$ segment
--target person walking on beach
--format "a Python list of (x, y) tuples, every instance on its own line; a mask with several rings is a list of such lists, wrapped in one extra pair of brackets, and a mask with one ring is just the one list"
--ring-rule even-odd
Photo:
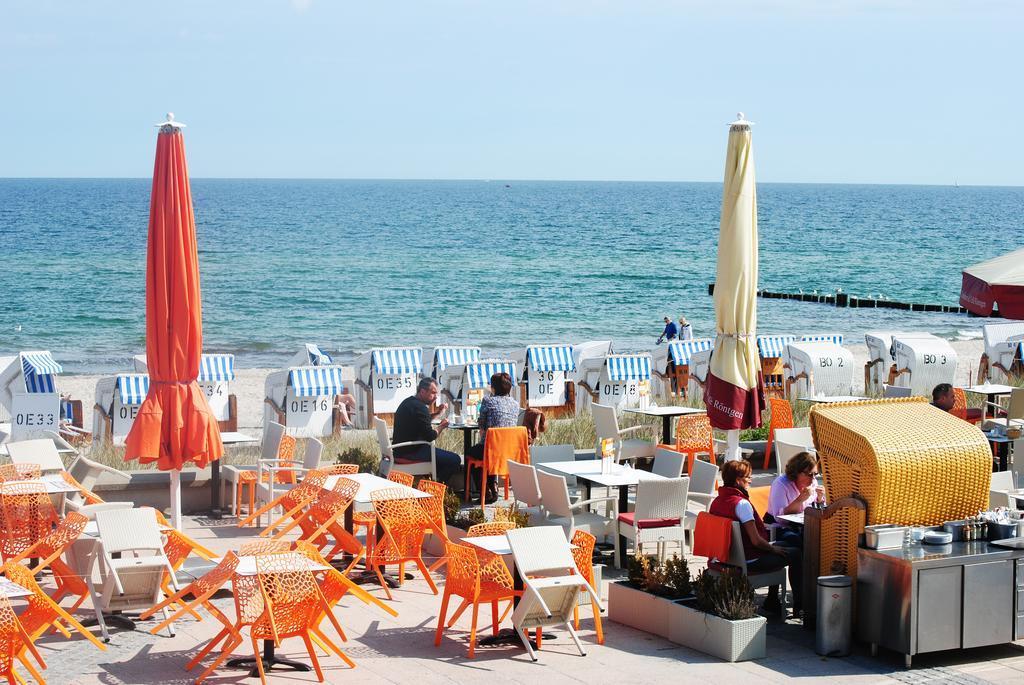
[(660, 344), (664, 341), (670, 341), (675, 340), (678, 334), (678, 329), (675, 323), (671, 318), (666, 316), (664, 319), (665, 327), (662, 333), (657, 340), (655, 344)]
[[(443, 402), (432, 415), (428, 407), (438, 398), (438, 383), (432, 378), (424, 378), (418, 384), (416, 394), (403, 400), (396, 411), (394, 417), (393, 443), (416, 441), (433, 442), (448, 427), (448, 419), (441, 420), (436, 431), (432, 425), (432, 420), (446, 412), (448, 405)], [(459, 471), (461, 466), (460, 455), (435, 447), (437, 480), (447, 485)], [(394, 448), (395, 463), (420, 463), (430, 461), (430, 445), (416, 445)]]
[(682, 341), (693, 339), (693, 334), (692, 327), (684, 316), (680, 316), (678, 327), (678, 339)]

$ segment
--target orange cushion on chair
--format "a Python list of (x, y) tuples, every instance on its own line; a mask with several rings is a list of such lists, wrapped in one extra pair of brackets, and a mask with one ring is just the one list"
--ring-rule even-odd
[(698, 514), (693, 536), (693, 554), (711, 559), (728, 560), (732, 531), (732, 519), (721, 517), (703, 511)]
[(618, 520), (623, 523), (630, 526), (634, 526), (639, 529), (647, 529), (676, 526), (680, 525), (680, 518), (665, 518), (641, 519), (634, 524), (634, 520), (635, 512), (623, 513), (618, 515)]
[(528, 434), (526, 427), (520, 426), (503, 428), (491, 428), (487, 430), (484, 442), (484, 459), (487, 475), (508, 476), (507, 462), (509, 460), (524, 464), (530, 464)]

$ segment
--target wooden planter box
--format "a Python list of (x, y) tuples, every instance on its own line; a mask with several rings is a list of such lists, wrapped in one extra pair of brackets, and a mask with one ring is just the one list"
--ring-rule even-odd
[(609, 583), (608, 612), (611, 620), (663, 637), (671, 641), (730, 662), (764, 658), (766, 651), (766, 617), (759, 617), (737, 621), (730, 621), (695, 609), (685, 604), (691, 600), (675, 601), (655, 596), (621, 583)]

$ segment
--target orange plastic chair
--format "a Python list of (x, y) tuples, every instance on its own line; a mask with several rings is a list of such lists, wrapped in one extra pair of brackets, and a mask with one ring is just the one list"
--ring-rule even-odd
[(976, 425), (982, 421), (983, 417), (981, 410), (972, 410), (968, 408), (967, 404), (965, 391), (961, 388), (953, 387), (954, 397), (954, 405), (950, 413), (964, 420)]
[(453, 595), (462, 599), (462, 603), (449, 623), (449, 627), (468, 606), (473, 607), (468, 653), (469, 658), (474, 658), (479, 607), (483, 604), (491, 604), (493, 633), (497, 635), (499, 628), (498, 602), (505, 600), (513, 601), (516, 595), (512, 576), (501, 557), (482, 550), (481, 554), (474, 548), (448, 542), (445, 547), (448, 560), (447, 574), (434, 642), (435, 646), (440, 645), (450, 599)]
[(467, 531), (467, 536), (471, 537), (475, 537), (504, 535), (509, 530), (514, 529), (518, 526), (514, 522), (506, 521), (492, 521), (472, 525)]
[[(157, 612), (173, 604), (180, 604), (181, 608), (173, 613), (161, 623), (150, 630), (154, 636), (187, 613), (198, 616), (197, 609), (203, 608), (226, 628), (231, 628), (232, 623), (209, 599), (221, 588), (230, 581), (239, 563), (239, 557), (229, 550), (214, 569), (213, 569), (175, 593), (169, 594), (167, 598), (140, 614), (140, 620), (145, 620)], [(208, 644), (204, 651), (196, 659), (201, 660), (214, 645)], [(191, 595), (191, 600), (185, 601)]]
[[(302, 555), (292, 553), (258, 556), (256, 560), (259, 583), (266, 609), (250, 628), (250, 637), (261, 682), (265, 685), (266, 681), (262, 660), (262, 648), (258, 641), (273, 639), (278, 646), (283, 638), (302, 637), (319, 681), (323, 682), (324, 677), (312, 643), (311, 637), (319, 619), (326, 617), (342, 637), (343, 632), (310, 571), (294, 569), (301, 566), (305, 559)], [(355, 663), (348, 657), (318, 629), (316, 635), (328, 649), (338, 655), (345, 663), (354, 669)]]
[[(572, 553), (579, 573), (599, 594), (601, 589), (594, 586), (593, 552), (596, 542), (596, 537), (581, 529), (576, 529), (570, 542), (573, 546)], [(595, 629), (598, 644), (604, 644), (604, 638), (600, 612), (598, 605), (591, 601), (591, 606), (593, 613)], [(574, 629), (579, 630), (579, 609), (578, 604), (574, 611)]]
[[(188, 558), (194, 554), (207, 562), (215, 562), (218, 557), (214, 552), (203, 546), (185, 534), (175, 529), (166, 532), (166, 540), (164, 546), (164, 551), (172, 569), (176, 571), (180, 569)], [(162, 588), (165, 594), (169, 596), (175, 594), (171, 586), (169, 574), (165, 574), (162, 584)], [(200, 616), (194, 612), (189, 611), (197, 620), (201, 620)]]
[(0, 482), (39, 479), (41, 475), (41, 468), (39, 465), (30, 463), (9, 463), (0, 465)]
[[(365, 591), (360, 586), (336, 569), (330, 567), (319, 581), (319, 586), (326, 602), (331, 611), (346, 594), (351, 593), (363, 602), (377, 606), (393, 616), (398, 617), (398, 612)], [(329, 561), (321, 555), (314, 545), (300, 540), (296, 545), (296, 551), (316, 563), (326, 566), (330, 566)], [(327, 613), (321, 612), (314, 620), (311, 630), (313, 634), (313, 640), (327, 651), (327, 646), (318, 639), (323, 636), (319, 628)], [(339, 632), (343, 642), (348, 640), (343, 632)]]
[(676, 451), (688, 456), (687, 465), (687, 474), (692, 476), (693, 463), (698, 454), (708, 454), (710, 463), (715, 463), (715, 456), (713, 430), (707, 414), (682, 415), (677, 423), (675, 452)]
[[(444, 544), (448, 542), (446, 517), (445, 516), (444, 502), (447, 492), (447, 485), (426, 478), (422, 478), (417, 485), (417, 489), (430, 495), (430, 498), (422, 498), (417, 500), (424, 511), (433, 524), (433, 528), (427, 531), (428, 534), (435, 535), (441, 538)], [(446, 559), (443, 555), (428, 568), (431, 572), (435, 571), (446, 563)]]
[(104, 503), (104, 500), (91, 491), (87, 489), (69, 473), (65, 471), (61, 471), (59, 476), (68, 484), (75, 488), (79, 494), (83, 499), (82, 504), (88, 505), (93, 504)]
[(30, 651), (37, 662), (45, 669), (45, 664), (13, 610), (8, 599), (5, 595), (0, 594), (0, 676), (6, 676), (8, 683), (24, 685), (24, 681), (14, 669), (14, 658), (18, 659), (40, 685), (45, 685), (46, 682), (39, 673), (23, 655), (25, 650)]
[(260, 517), (264, 513), (271, 511), (276, 507), (280, 506), (286, 513), (268, 525), (264, 530), (260, 532), (260, 536), (266, 536), (276, 528), (281, 522), (290, 518), (318, 496), (322, 490), (327, 476), (320, 470), (313, 470), (308, 472), (302, 482), (283, 493), (273, 500), (257, 510), (237, 524), (240, 527), (244, 526)]
[(705, 512), (699, 512), (694, 527), (692, 555), (723, 561), (728, 559), (732, 537), (732, 520)]
[(239, 556), (254, 556), (266, 554), (282, 553), (291, 551), (291, 542), (284, 540), (253, 540), (241, 544), (238, 553)]
[[(417, 565), (433, 594), (439, 593), (421, 556), (421, 549), (425, 533), (433, 524), (415, 498), (405, 498), (403, 491), (393, 488), (375, 491), (372, 495), (372, 503), (382, 530), (382, 536), (376, 542), (367, 559), (367, 570), (372, 569), (377, 576), (388, 598), (393, 599), (390, 590), (384, 580), (381, 568), (396, 564), (404, 571), (404, 563), (411, 562)], [(402, 584), (405, 573), (400, 573), (398, 583)]]
[[(186, 666), (186, 670), (191, 670), (217, 646), (221, 645), (221, 651), (217, 658), (195, 679), (198, 685), (219, 667), (243, 641), (241, 630), (244, 626), (251, 625), (264, 614), (265, 605), (257, 576), (240, 576), (236, 574), (232, 578), (233, 595), (236, 613), (236, 621), (227, 625), (212, 638)], [(271, 547), (276, 541), (261, 540), (250, 544)], [(249, 551), (241, 549), (238, 556), (246, 555)]]
[(393, 469), (389, 473), (387, 477), (388, 480), (410, 488), (413, 487), (414, 481), (414, 475)]
[(767, 469), (770, 463), (772, 456), (772, 450), (775, 430), (793, 428), (794, 422), (792, 411), (792, 405), (785, 399), (774, 397), (768, 397), (770, 409), (770, 423), (766, 445), (764, 459), (762, 468)]
[(316, 529), (302, 540), (311, 543), (318, 549), (329, 544), (328, 535), (334, 540), (333, 546), (323, 556), (332, 561), (340, 552), (352, 555), (353, 559), (343, 573), (348, 573), (356, 563), (366, 555), (366, 548), (355, 536), (347, 531), (343, 524), (344, 517), (360, 487), (358, 482), (342, 477), (337, 482), (332, 491), (324, 491), (316, 501), (311, 503), (304, 515), (310, 526)]
[(485, 482), (489, 475), (504, 477), (504, 499), (508, 499), (509, 489), (507, 461), (510, 460), (525, 464), (530, 464), (529, 447), (529, 434), (525, 426), (515, 426), (500, 428), (488, 428), (485, 436), (483, 458), (479, 460), (467, 457), (465, 464), (465, 502), (469, 503), (471, 472), (473, 468), (481, 470), (481, 507), (485, 506)]
[(771, 486), (750, 487), (748, 493), (750, 502), (757, 515), (762, 516), (768, 509)]
[(32, 592), (30, 596), (23, 598), (28, 606), (19, 614), (19, 620), (26, 633), (33, 642), (51, 629), (61, 632), (66, 638), (71, 636), (64, 624), (68, 625), (80, 633), (101, 650), (106, 651), (106, 646), (68, 612), (61, 608), (58, 603), (48, 596), (35, 581), (33, 572), (24, 566), (13, 561), (8, 561), (0, 568), (0, 572), (11, 581)]
[[(236, 488), (234, 516), (241, 517), (241, 503), (245, 494), (245, 489), (248, 488), (248, 514), (251, 515), (255, 509), (255, 501), (256, 483), (258, 476), (256, 471), (239, 471)], [(295, 458), (296, 441), (294, 437), (286, 434), (282, 438), (275, 458), (284, 465), (295, 465), (299, 463)], [(296, 484), (295, 472), (287, 469), (275, 471), (275, 482), (283, 484)], [(263, 482), (269, 482), (269, 473), (263, 473)], [(239, 526), (246, 525), (239, 522)]]
[(69, 610), (74, 612), (89, 595), (88, 587), (85, 581), (66, 564), (61, 558), (68, 548), (78, 539), (88, 523), (87, 517), (76, 512), (70, 512), (60, 521), (55, 530), (21, 553), (8, 561), (19, 564), (27, 558), (39, 558), (38, 563), (31, 569), (34, 576), (49, 567), (52, 571), (57, 590), (53, 596), (54, 602), (60, 602), (64, 596), (69, 595), (78, 597)]
[(37, 482), (10, 482), (0, 484), (0, 525), (2, 529), (0, 536), (0, 554), (6, 559), (14, 557), (33, 546), (48, 535), (58, 520), (44, 484)]

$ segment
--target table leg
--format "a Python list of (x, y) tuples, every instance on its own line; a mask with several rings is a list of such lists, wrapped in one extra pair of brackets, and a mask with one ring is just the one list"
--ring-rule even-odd
[[(276, 652), (274, 640), (269, 639), (264, 641), (264, 647), (261, 659), (264, 671), (269, 671), (275, 666), (283, 666), (296, 671), (311, 671), (311, 665), (275, 656)], [(259, 671), (256, 665), (256, 657), (230, 659), (227, 664), (230, 667), (250, 667), (249, 677), (259, 677)]]
[(471, 448), (472, 444), (473, 430), (463, 430), (464, 454), (464, 459)]
[(672, 444), (672, 426), (671, 421), (672, 417), (668, 416), (663, 416), (662, 419), (663, 423), (662, 432), (662, 443), (668, 445)]
[[(619, 498), (618, 505), (618, 513), (623, 513), (628, 512), (628, 500), (629, 486), (619, 486), (618, 491)], [(621, 552), (621, 556), (624, 561), (624, 567), (629, 567), (626, 563), (628, 539), (623, 535), (618, 535), (618, 542)], [(616, 534), (618, 534), (618, 519), (616, 515), (615, 520)]]
[(211, 508), (209, 513), (209, 517), (216, 520), (222, 518), (221, 503), (221, 483), (220, 460), (218, 459), (211, 462)]

